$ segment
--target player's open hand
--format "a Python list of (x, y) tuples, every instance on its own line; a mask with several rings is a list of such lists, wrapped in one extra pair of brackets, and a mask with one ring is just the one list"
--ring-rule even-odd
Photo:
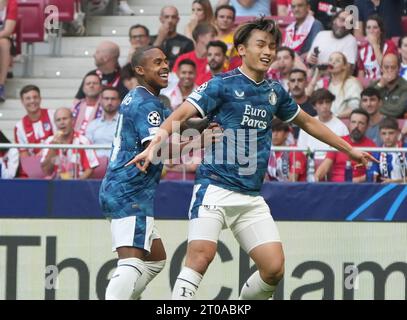
[(147, 174), (147, 170), (154, 157), (154, 147), (159, 143), (160, 139), (155, 140), (157, 141), (152, 141), (145, 149), (145, 150), (140, 153), (133, 158), (132, 160), (125, 164), (125, 168), (126, 167), (130, 165), (136, 165), (137, 168), (141, 171)]

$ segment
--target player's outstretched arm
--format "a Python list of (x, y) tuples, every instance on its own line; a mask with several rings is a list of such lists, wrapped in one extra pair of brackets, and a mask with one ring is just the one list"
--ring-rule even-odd
[(127, 166), (134, 164), (143, 172), (146, 172), (149, 165), (153, 160), (155, 153), (156, 155), (166, 142), (168, 138), (172, 133), (177, 131), (181, 126), (182, 128), (185, 121), (198, 114), (198, 111), (190, 102), (186, 101), (181, 104), (181, 106), (172, 113), (161, 125), (155, 136), (151, 141), (147, 148), (142, 152), (136, 156), (133, 160), (129, 161), (126, 165)]
[(350, 158), (356, 161), (360, 164), (365, 165), (370, 161), (379, 162), (373, 156), (366, 152), (354, 149), (351, 145), (344, 140), (339, 137), (328, 128), (321, 122), (301, 110), (293, 121), (297, 125), (308, 133), (316, 138), (321, 141), (326, 143), (335, 148), (348, 154)]

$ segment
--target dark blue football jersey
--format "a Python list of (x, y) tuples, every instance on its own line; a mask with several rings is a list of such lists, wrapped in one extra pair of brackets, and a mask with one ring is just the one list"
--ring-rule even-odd
[(229, 72), (216, 76), (208, 82), (203, 84), (190, 94), (187, 100), (194, 105), (203, 117), (205, 116), (218, 122), (224, 128), (224, 135), (222, 141), (213, 145), (207, 149), (202, 163), (197, 170), (196, 183), (210, 183), (236, 192), (255, 195), (259, 194), (267, 167), (271, 144), (271, 122), (274, 116), (286, 122), (293, 120), (300, 112), (300, 108), (278, 82), (265, 80), (257, 83), (244, 74), (237, 68)]
[(163, 106), (159, 99), (145, 88), (140, 86), (130, 92), (123, 100), (119, 110), (119, 116), (109, 164), (106, 174), (102, 182), (99, 194), (99, 200), (102, 210), (107, 217), (114, 218), (119, 218), (129, 216), (153, 216), (153, 204), (156, 188), (159, 182), (163, 164), (151, 164), (146, 174), (142, 172), (134, 165), (126, 167), (123, 166), (135, 157), (135, 156), (144, 150), (143, 145), (146, 141), (150, 141), (154, 136), (160, 125), (169, 114), (169, 110)]

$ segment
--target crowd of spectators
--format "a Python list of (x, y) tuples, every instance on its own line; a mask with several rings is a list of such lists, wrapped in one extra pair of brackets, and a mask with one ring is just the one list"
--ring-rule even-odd
[[(125, 66), (119, 64), (120, 48), (113, 40), (100, 42), (94, 54), (94, 63), (96, 68), (86, 73), (71, 106), (53, 111), (42, 108), (40, 89), (34, 85), (23, 86), (20, 93), (21, 102), (27, 113), (15, 126), (15, 143), (110, 144), (113, 139), (120, 103), (127, 93), (138, 85), (130, 63), (133, 53), (149, 44), (161, 47), (168, 57), (171, 70), (169, 86), (161, 92), (161, 98), (171, 110), (175, 110), (193, 90), (218, 74), (239, 66), (240, 59), (233, 45), (233, 34), (237, 18), (262, 15), (270, 16), (274, 7), (280, 17), (290, 17), (291, 23), (281, 27), (283, 42), (277, 50), (277, 56), (267, 75), (270, 80), (280, 82), (302, 109), (322, 122), (337, 134), (354, 146), (402, 147), (407, 133), (407, 62), (407, 35), (403, 34), (401, 24), (404, 1), (368, 0), (343, 1), (281, 0), (219, 0), (214, 7), (209, 0), (193, 0), (191, 10), (191, 17), (182, 35), (176, 30), (180, 19), (177, 7), (169, 5), (161, 7), (157, 35), (151, 35), (147, 27), (137, 23), (137, 16), (125, 1), (119, 1), (118, 14), (135, 15), (133, 24), (129, 29), (130, 50)], [(343, 153), (314, 151), (327, 146), (296, 127), (275, 120), (272, 124), (274, 146), (297, 146), (310, 149), (307, 153), (297, 152), (271, 152), (267, 179), (279, 181), (345, 181), (345, 166), (349, 160)], [(22, 167), (15, 166), (16, 158), (38, 157), (45, 176), (59, 178), (90, 178), (101, 157), (108, 157), (110, 151), (97, 151), (45, 149), (0, 150), (2, 177), (16, 176), (27, 177)], [(11, 35), (15, 15), (13, 7), (16, 0), (0, 1), (0, 14), (4, 10), (0, 44), (0, 102), (4, 96), (4, 82), (10, 62)], [(374, 171), (374, 181), (384, 182), (404, 180), (406, 172), (406, 161), (404, 153), (376, 154), (380, 164), (369, 169)], [(167, 178), (192, 178), (196, 166), (182, 164), (166, 165)], [(367, 178), (366, 169), (351, 163), (353, 171), (353, 182), (364, 182)], [(98, 14), (110, 1), (89, 1), (87, 13)], [(346, 7), (354, 4), (359, 10), (358, 22)], [(184, 173), (170, 175), (171, 171)], [(12, 168), (3, 174), (6, 167)], [(2, 141), (7, 138), (0, 134)]]

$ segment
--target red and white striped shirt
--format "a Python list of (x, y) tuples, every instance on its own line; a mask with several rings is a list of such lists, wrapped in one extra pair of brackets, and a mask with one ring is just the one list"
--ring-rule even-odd
[[(380, 79), (381, 75), (380, 66), (375, 56), (373, 47), (367, 42), (360, 45), (358, 49), (359, 54), (358, 55), (358, 69), (364, 71), (364, 77), (368, 79), (377, 80), (375, 79)], [(389, 53), (393, 53), (397, 55), (398, 54), (398, 50), (396, 46), (392, 40), (387, 40), (384, 45), (383, 50), (383, 56)]]
[[(54, 173), (56, 176), (56, 178), (60, 178), (65, 174), (69, 174), (71, 178), (77, 178), (81, 176), (86, 169), (98, 167), (99, 163), (96, 154), (94, 150), (79, 149), (79, 150), (72, 149), (68, 149), (64, 150), (58, 149), (57, 151), (58, 157), (56, 157), (54, 165)], [(74, 136), (72, 142), (73, 145), (91, 145), (90, 141), (84, 136), (78, 133), (79, 132), (74, 132)], [(41, 162), (44, 161), (50, 149), (43, 149), (42, 154)], [(45, 142), (46, 144), (50, 144), (54, 137), (55, 136), (50, 136)]]
[[(41, 113), (40, 119), (34, 122), (31, 121), (28, 115), (24, 116), (16, 125), (14, 129), (15, 142), (24, 144), (25, 143), (29, 143), (36, 144), (43, 143), (48, 137), (52, 135), (56, 129), (53, 120), (54, 114), (54, 110), (40, 109)], [(28, 151), (30, 155), (38, 154), (42, 149), (33, 149), (20, 149), (20, 151)]]

